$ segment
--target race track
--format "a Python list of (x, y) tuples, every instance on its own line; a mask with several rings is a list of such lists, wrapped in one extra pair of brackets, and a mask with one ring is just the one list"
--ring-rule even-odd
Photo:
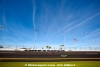
[[(49, 54), (48, 52), (36, 51), (0, 51), (0, 60), (1, 62), (5, 61), (9, 62), (10, 60), (10, 62), (15, 61), (20, 61), (18, 62), (23, 61), (29, 61), (36, 62), (40, 62), (43, 61), (41, 62), (46, 61), (100, 61), (100, 51), (65, 51), (67, 52), (64, 51), (60, 52), (62, 51), (54, 52), (54, 54)], [(68, 55), (66, 57), (62, 57), (61, 55)]]

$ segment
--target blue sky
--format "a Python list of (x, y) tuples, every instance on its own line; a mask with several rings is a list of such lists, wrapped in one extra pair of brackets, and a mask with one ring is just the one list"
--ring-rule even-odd
[[(0, 0), (0, 25), (2, 25), (6, 27), (1, 30), (0, 31), (0, 45), (6, 46), (10, 45), (14, 48), (17, 44), (18, 47), (30, 47), (30, 45), (33, 49), (34, 45), (34, 40), (35, 38), (34, 33), (35, 33), (34, 29), (35, 29), (39, 30), (36, 35), (36, 43), (35, 43), (38, 48), (44, 47), (47, 45), (51, 46), (52, 47), (59, 47), (59, 45), (64, 44), (66, 48), (67, 47), (88, 47), (88, 44), (92, 47), (100, 46), (100, 0)], [(62, 32), (62, 31), (66, 32), (65, 35), (65, 45), (64, 42), (64, 35)], [(89, 36), (86, 39), (86, 34), (85, 36), (84, 32), (87, 32), (87, 36)], [(74, 42), (74, 38), (77, 39), (77, 42)], [(88, 42), (87, 41), (88, 38)]]

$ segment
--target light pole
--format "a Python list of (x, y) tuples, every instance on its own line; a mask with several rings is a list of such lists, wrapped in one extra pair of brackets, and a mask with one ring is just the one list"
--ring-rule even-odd
[(17, 46), (16, 44), (16, 48), (17, 50)]
[(86, 35), (87, 42), (90, 50), (91, 50), (88, 39), (87, 34), (87, 32), (84, 32)]
[(0, 25), (0, 30), (3, 30), (1, 29), (5, 27), (1, 25)]
[(64, 34), (64, 46), (65, 44), (65, 36), (66, 32), (64, 31), (61, 32)]
[(44, 48), (42, 46), (42, 52)]
[(54, 49), (55, 51), (55, 46)]
[(30, 48), (31, 50), (31, 45)]
[(9, 47), (10, 49), (10, 44)]
[(35, 45), (36, 39), (36, 35), (39, 30), (35, 29), (34, 40), (34, 51), (35, 49)]

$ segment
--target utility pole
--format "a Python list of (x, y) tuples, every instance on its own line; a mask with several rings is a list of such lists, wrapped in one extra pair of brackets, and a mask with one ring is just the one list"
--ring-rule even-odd
[(34, 40), (34, 49), (35, 51), (35, 47), (36, 39), (36, 35), (39, 30), (35, 29)]
[(91, 50), (88, 39), (87, 34), (87, 32), (85, 32), (88, 45), (90, 50)]

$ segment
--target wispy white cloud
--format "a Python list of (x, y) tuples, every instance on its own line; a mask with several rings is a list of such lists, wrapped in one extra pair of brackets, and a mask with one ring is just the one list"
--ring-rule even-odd
[[(88, 34), (88, 37), (90, 37), (94, 36), (98, 34), (100, 34), (100, 28)], [(82, 38), (82, 39), (86, 39), (86, 36)]]
[(100, 34), (100, 32), (98, 32), (89, 36), (88, 37), (94, 36), (95, 35)]
[(99, 31), (100, 31), (100, 28), (90, 33), (89, 35), (91, 35)]
[(81, 25), (89, 20), (90, 20), (95, 17), (99, 15), (100, 13), (98, 13), (93, 16), (85, 20), (74, 26), (66, 31), (67, 32), (68, 32), (76, 27), (80, 26)]
[(5, 28), (6, 28), (6, 18), (4, 13), (2, 17)]
[(7, 36), (6, 32), (7, 34), (7, 27), (5, 14), (4, 12), (2, 18), (4, 26), (3, 32), (4, 30), (4, 34), (3, 38), (6, 40), (7, 39), (6, 34)]
[(36, 7), (35, 0), (30, 0), (32, 1), (33, 9), (33, 24), (35, 30), (35, 19)]
[[(29, 40), (33, 40), (34, 38), (33, 33), (32, 35), (33, 31), (31, 29), (25, 28), (23, 25), (19, 24), (18, 26), (16, 22), (14, 22), (9, 26), (8, 27), (9, 32), (6, 34), (8, 34), (7, 37), (9, 39), (12, 41), (17, 41), (15, 42), (19, 41), (20, 42), (25, 41), (29, 39)], [(33, 37), (32, 38), (32, 36), (33, 36)]]
[(22, 35), (20, 33), (23, 31), (17, 31), (19, 30), (12, 28), (8, 28), (10, 29), (12, 33), (11, 34), (23, 40), (24, 40)]
[(61, 28), (50, 36), (51, 37), (58, 33), (58, 32), (62, 32), (63, 31), (70, 26), (77, 22), (78, 21), (74, 21), (74, 22), (68, 24), (62, 28)]

